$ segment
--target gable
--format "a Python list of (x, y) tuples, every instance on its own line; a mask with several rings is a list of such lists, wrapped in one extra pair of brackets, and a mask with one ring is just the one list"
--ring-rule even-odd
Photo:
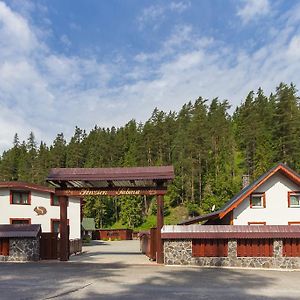
[[(241, 217), (251, 220), (251, 218), (255, 216), (260, 218), (265, 221), (264, 216), (269, 219), (270, 214), (275, 215), (288, 212), (284, 209), (288, 206), (288, 192), (300, 190), (298, 185), (282, 174), (276, 173), (271, 177), (263, 184), (255, 190), (254, 190), (252, 194), (247, 197), (233, 210), (234, 214), (234, 219), (237, 219)], [(251, 195), (263, 195), (264, 203), (263, 207), (252, 207), (251, 202)]]
[(231, 211), (241, 204), (243, 200), (249, 197), (253, 192), (258, 191), (262, 191), (263, 187), (272, 184), (272, 180), (274, 180), (274, 174), (278, 174), (289, 180), (286, 182), (290, 182), (300, 186), (300, 176), (295, 172), (286, 166), (282, 164), (278, 164), (277, 166), (271, 169), (266, 173), (264, 174), (254, 182), (250, 185), (245, 188), (238, 194), (230, 200), (220, 212), (219, 217), (222, 218)]

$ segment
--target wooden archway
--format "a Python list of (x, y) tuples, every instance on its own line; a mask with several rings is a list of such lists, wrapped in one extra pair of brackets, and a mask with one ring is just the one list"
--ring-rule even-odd
[(157, 251), (156, 260), (158, 264), (163, 264), (163, 245), (161, 237), (161, 229), (164, 223), (163, 218), (163, 208), (164, 196), (167, 191), (167, 186), (174, 178), (174, 171), (173, 166), (165, 166), (161, 167), (143, 167), (121, 168), (57, 168), (51, 169), (50, 173), (47, 179), (49, 183), (55, 186), (55, 194), (59, 197), (60, 209), (60, 261), (68, 261), (67, 206), (68, 197), (73, 196), (81, 197), (93, 195), (108, 196), (113, 196), (130, 195), (134, 196), (143, 195), (151, 195), (156, 196), (157, 202)]

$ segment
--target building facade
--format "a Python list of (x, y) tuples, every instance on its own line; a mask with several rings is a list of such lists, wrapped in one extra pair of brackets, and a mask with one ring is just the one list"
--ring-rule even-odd
[(263, 175), (251, 184), (247, 186), (225, 204), (223, 208), (212, 213), (181, 222), (180, 225), (187, 225), (200, 222), (209, 225), (217, 224), (230, 225), (300, 225), (300, 176), (294, 171), (283, 164), (278, 164)]
[(275, 174), (260, 186), (241, 202), (233, 211), (233, 225), (250, 225), (254, 224), (269, 225), (279, 225), (300, 224), (300, 186), (287, 177), (282, 173)]
[[(38, 185), (21, 182), (0, 182), (0, 224), (40, 224), (43, 232), (59, 232), (59, 227), (60, 211), (58, 197), (54, 195), (55, 189)], [(70, 232), (70, 239), (77, 239), (81, 237), (81, 219), (80, 198), (70, 197), (69, 196), (67, 209)]]

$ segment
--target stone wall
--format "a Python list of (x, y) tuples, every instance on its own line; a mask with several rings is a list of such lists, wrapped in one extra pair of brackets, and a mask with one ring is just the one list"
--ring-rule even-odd
[(39, 260), (40, 248), (39, 238), (10, 238), (9, 241), (9, 256), (0, 256), (0, 261), (35, 261)]
[(273, 257), (237, 257), (237, 240), (228, 240), (228, 257), (192, 257), (192, 239), (166, 239), (164, 242), (164, 261), (166, 265), (188, 265), (211, 266), (237, 267), (266, 268), (296, 269), (300, 269), (300, 258), (296, 257), (283, 257), (282, 253), (283, 247), (282, 240), (273, 240)]

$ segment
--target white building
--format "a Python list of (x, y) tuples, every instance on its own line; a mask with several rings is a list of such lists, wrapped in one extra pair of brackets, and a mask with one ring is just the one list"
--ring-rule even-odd
[[(41, 224), (42, 232), (58, 232), (59, 228), (60, 210), (57, 196), (54, 195), (54, 189), (47, 187), (34, 184), (14, 181), (15, 182), (0, 182), (0, 224)], [(67, 211), (70, 230), (70, 239), (76, 239), (81, 237), (81, 225), (80, 198), (69, 197), (68, 202), (68, 207)]]
[(300, 176), (295, 172), (283, 164), (278, 164), (260, 177), (254, 182), (246, 187), (226, 203), (224, 207), (217, 211), (182, 222), (181, 225), (187, 224), (191, 224), (203, 221), (207, 224), (220, 224), (243, 225), (289, 225), (300, 224)]

